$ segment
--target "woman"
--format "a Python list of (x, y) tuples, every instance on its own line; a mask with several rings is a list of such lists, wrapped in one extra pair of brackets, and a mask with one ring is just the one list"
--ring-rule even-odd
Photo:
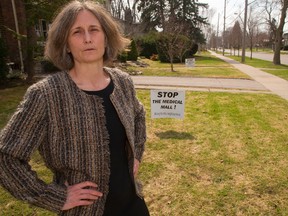
[[(57, 212), (62, 215), (119, 215), (144, 216), (149, 215), (147, 208), (135, 180), (144, 149), (144, 144), (146, 139), (145, 114), (142, 104), (137, 100), (131, 78), (127, 74), (116, 69), (107, 68), (103, 66), (114, 60), (130, 41), (121, 36), (118, 27), (109, 14), (98, 4), (88, 1), (83, 2), (73, 1), (64, 7), (52, 23), (48, 36), (45, 52), (46, 56), (58, 67), (63, 71), (47, 78), (35, 84), (28, 89), (24, 99), (7, 125), (1, 132), (0, 141), (0, 184), (17, 198), (24, 200), (46, 209)], [(36, 173), (31, 170), (28, 162), (32, 153), (36, 148), (40, 152), (48, 168), (52, 170), (54, 176), (52, 184), (46, 184), (37, 177)]]

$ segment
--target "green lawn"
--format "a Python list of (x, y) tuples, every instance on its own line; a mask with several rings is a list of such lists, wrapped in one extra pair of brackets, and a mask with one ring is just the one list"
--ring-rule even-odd
[[(245, 59), (245, 64), (258, 68), (265, 72), (270, 73), (277, 76), (282, 78), (286, 80), (288, 80), (288, 65), (274, 65), (272, 62), (258, 59), (255, 58), (251, 59), (247, 57)], [(241, 62), (241, 57), (235, 56), (228, 56), (228, 57), (240, 62)]]
[(152, 215), (265, 215), (288, 215), (288, 133), (287, 129), (288, 123), (288, 102), (276, 96), (270, 95), (186, 92), (185, 120), (163, 119), (150, 119), (149, 102), (144, 98), (148, 98), (148, 92), (140, 91), (139, 94), (144, 102), (148, 112), (148, 137), (147, 150), (141, 172), (141, 177), (144, 181), (146, 196)]
[(190, 68), (185, 66), (185, 63), (177, 63), (173, 64), (175, 72), (171, 72), (170, 63), (162, 63), (158, 61), (154, 61), (146, 59), (141, 60), (149, 65), (149, 67), (141, 67), (132, 66), (128, 67), (129, 70), (140, 71), (146, 76), (183, 76), (204, 77), (227, 78), (241, 78), (250, 79), (250, 77), (236, 69), (232, 66), (224, 61), (213, 56), (207, 52), (202, 52), (201, 56), (195, 56), (195, 67)]
[[(136, 71), (140, 71), (143, 75), (150, 76), (180, 76), (203, 77), (226, 78), (236, 78), (251, 79), (249, 76), (243, 73), (236, 69), (232, 66), (224, 61), (215, 57), (207, 52), (202, 52), (200, 56), (195, 56), (195, 67), (191, 68), (185, 66), (185, 63), (177, 63), (173, 64), (175, 72), (171, 72), (170, 63), (162, 63), (158, 61), (153, 61), (146, 59), (141, 60), (142, 62), (147, 63), (150, 67), (145, 67), (129, 66), (127, 70)], [(258, 68), (265, 72), (273, 74), (282, 78), (288, 80), (288, 65), (274, 65), (272, 62), (253, 58), (252, 60), (246, 56), (245, 64)], [(229, 54), (231, 53), (226, 53), (228, 57), (240, 62), (241, 60), (241, 56), (234, 56)]]
[[(144, 158), (139, 175), (143, 182), (146, 200), (152, 216), (218, 215), (288, 215), (288, 119), (288, 102), (275, 95), (265, 94), (208, 93), (187, 91), (186, 95), (185, 116), (184, 120), (168, 119), (150, 119), (150, 98), (148, 90), (138, 90), (137, 92), (147, 111), (147, 127), (148, 139)], [(0, 215), (54, 215), (44, 210), (36, 208), (14, 199), (0, 188)], [(16, 107), (25, 91), (25, 87), (17, 87), (0, 91), (1, 104), (0, 109), (0, 118), (2, 127)], [(33, 167), (45, 181), (50, 181), (51, 173), (46, 169), (37, 153), (33, 157), (31, 163)]]

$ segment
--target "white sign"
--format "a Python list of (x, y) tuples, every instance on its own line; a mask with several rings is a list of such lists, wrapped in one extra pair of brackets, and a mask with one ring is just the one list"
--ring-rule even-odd
[(195, 58), (187, 58), (186, 60), (185, 58), (185, 63), (186, 67), (194, 67), (195, 65)]
[(184, 117), (185, 97), (185, 91), (171, 90), (151, 90), (151, 118), (176, 118), (183, 119)]

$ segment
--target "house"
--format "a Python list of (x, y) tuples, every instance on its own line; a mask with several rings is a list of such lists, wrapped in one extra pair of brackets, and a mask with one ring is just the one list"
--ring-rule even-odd
[(23, 51), (25, 48), (25, 41), (17, 40), (17, 35), (26, 35), (26, 24), (25, 26), (26, 20), (24, 2), (21, 0), (0, 0), (0, 36), (6, 46), (8, 50), (8, 57), (7, 62), (13, 62), (14, 66), (18, 69), (23, 69), (23, 64), (25, 56), (23, 56)]
[(288, 33), (284, 33), (283, 36), (283, 44), (284, 50), (288, 50)]
[[(24, 0), (0, 0), (0, 37), (4, 42), (8, 50), (8, 55), (7, 62), (14, 66), (15, 69), (19, 69), (24, 72), (24, 64), (26, 55), (27, 45), (27, 40), (23, 39), (19, 41), (19, 35), (27, 36), (25, 7)], [(119, 20), (119, 22), (123, 28), (126, 34), (131, 37), (141, 34), (143, 31), (143, 25), (138, 24), (134, 24), (131, 20), (131, 13), (132, 12), (128, 13), (126, 11), (125, 20)], [(49, 27), (49, 22), (43, 19), (39, 19), (37, 24), (35, 26), (35, 32), (38, 38), (41, 38), (42, 41), (46, 39)], [(42, 45), (44, 43), (39, 43)]]

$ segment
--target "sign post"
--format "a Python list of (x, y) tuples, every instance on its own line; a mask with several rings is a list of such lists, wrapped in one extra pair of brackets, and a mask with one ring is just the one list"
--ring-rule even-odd
[(174, 90), (151, 90), (151, 118), (174, 118), (183, 119), (184, 117), (185, 97), (185, 91), (181, 90), (182, 91)]

